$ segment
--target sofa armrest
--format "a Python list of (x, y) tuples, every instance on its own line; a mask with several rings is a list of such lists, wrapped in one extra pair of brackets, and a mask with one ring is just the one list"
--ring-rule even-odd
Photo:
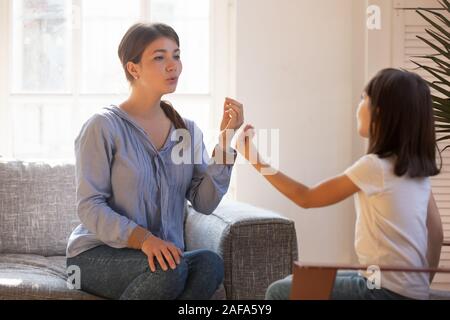
[(200, 214), (188, 205), (185, 226), (185, 238), (186, 250), (209, 249), (219, 254), (224, 259), (225, 273), (224, 285), (228, 299), (264, 299), (267, 287), (273, 282), (283, 278), (292, 273), (292, 267), (297, 258), (297, 242), (294, 222), (276, 213), (246, 204), (233, 201), (223, 201), (211, 215)]

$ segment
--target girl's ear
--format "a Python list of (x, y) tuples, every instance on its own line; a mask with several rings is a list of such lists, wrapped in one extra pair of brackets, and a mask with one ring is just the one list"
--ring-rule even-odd
[(126, 66), (128, 73), (132, 74), (131, 75), (134, 79), (138, 79), (139, 77), (139, 70), (138, 65), (130, 61), (128, 62), (127, 62)]
[(369, 108), (374, 111), (375, 114), (378, 114), (380, 109), (379, 106), (374, 106), (372, 103), (372, 101), (370, 97), (368, 96), (367, 96)]
[(377, 107), (375, 107), (375, 114), (377, 114), (377, 116), (380, 111), (380, 109), (377, 105)]

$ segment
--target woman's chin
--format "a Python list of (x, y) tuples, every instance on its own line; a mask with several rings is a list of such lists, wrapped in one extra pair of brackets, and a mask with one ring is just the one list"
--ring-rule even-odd
[(174, 87), (170, 87), (166, 88), (166, 91), (165, 89), (163, 94), (170, 94), (175, 92), (176, 90), (176, 86)]

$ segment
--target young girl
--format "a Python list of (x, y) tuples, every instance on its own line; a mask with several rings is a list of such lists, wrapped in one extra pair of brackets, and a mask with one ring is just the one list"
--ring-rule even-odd
[[(356, 193), (355, 202), (357, 215), (355, 233), (355, 248), (360, 263), (364, 265), (393, 266), (413, 268), (434, 268), (438, 266), (443, 236), (441, 220), (431, 190), (429, 177), (439, 173), (435, 159), (435, 132), (430, 91), (425, 81), (416, 74), (393, 69), (386, 69), (379, 72), (366, 87), (357, 111), (358, 133), (369, 140), (368, 153), (341, 174), (310, 188), (292, 179), (280, 172), (264, 176), (275, 188), (302, 208), (317, 208), (331, 205), (341, 201)], [(332, 299), (428, 299), (429, 287), (434, 275), (425, 273), (383, 272), (381, 276), (381, 289), (369, 290), (363, 274), (342, 272), (337, 275), (332, 293)], [(270, 166), (262, 162), (251, 140), (254, 134), (253, 127), (248, 125), (238, 139), (237, 148), (258, 171), (264, 169), (274, 172)], [(266, 299), (288, 299), (291, 291), (292, 275), (269, 286), (266, 295)], [(256, 161), (250, 161), (253, 154)]]
[[(182, 69), (178, 36), (172, 28), (163, 24), (135, 24), (127, 31), (120, 44), (118, 51), (127, 78), (131, 85), (131, 96), (118, 106), (106, 107), (86, 122), (75, 142), (77, 190), (77, 212), (82, 223), (71, 234), (67, 249), (67, 266), (74, 265), (80, 267), (81, 289), (99, 296), (112, 299), (209, 299), (223, 280), (223, 261), (216, 253), (206, 250), (184, 252), (184, 210), (187, 198), (198, 212), (209, 214), (215, 209), (228, 189), (231, 172), (236, 153), (230, 146), (231, 134), (243, 124), (243, 106), (239, 102), (226, 98), (220, 136), (211, 161), (207, 155), (200, 130), (192, 121), (182, 118), (168, 102), (160, 101), (163, 95), (174, 92)], [(178, 162), (178, 144), (190, 147), (181, 149), (191, 155), (190, 160), (182, 163)], [(189, 137), (181, 135), (183, 140), (173, 139), (178, 130), (188, 132)], [(231, 162), (223, 163), (224, 156)]]

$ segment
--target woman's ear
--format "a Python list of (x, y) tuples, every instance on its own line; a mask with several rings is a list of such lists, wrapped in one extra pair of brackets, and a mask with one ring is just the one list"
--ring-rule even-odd
[(129, 74), (136, 80), (139, 78), (139, 66), (136, 64), (130, 61), (128, 63), (127, 61), (126, 67)]

